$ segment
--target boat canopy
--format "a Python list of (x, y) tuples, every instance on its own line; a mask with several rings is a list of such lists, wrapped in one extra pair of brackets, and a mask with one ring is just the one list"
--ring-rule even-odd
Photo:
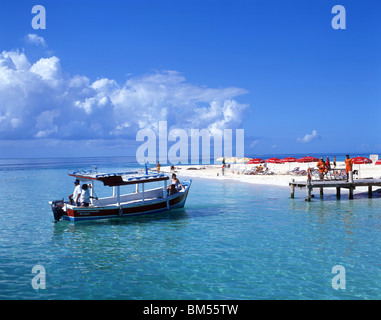
[(169, 178), (166, 174), (158, 173), (142, 173), (138, 171), (127, 171), (129, 172), (115, 173), (98, 173), (88, 172), (90, 173), (83, 172), (79, 172), (69, 173), (69, 175), (81, 181), (101, 181), (106, 186), (111, 186), (109, 187), (118, 186), (136, 184), (152, 182), (169, 180)]

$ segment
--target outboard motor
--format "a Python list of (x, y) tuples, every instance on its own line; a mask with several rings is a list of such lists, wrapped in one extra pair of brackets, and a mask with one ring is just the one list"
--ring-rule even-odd
[(61, 200), (56, 200), (51, 202), (51, 206), (53, 213), (55, 221), (56, 222), (58, 222), (64, 214), (63, 205), (64, 207), (64, 201), (63, 199)]

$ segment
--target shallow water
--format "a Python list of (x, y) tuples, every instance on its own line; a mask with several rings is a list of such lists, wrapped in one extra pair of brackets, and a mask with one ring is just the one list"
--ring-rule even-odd
[[(45, 160), (37, 166), (26, 161), (21, 165), (3, 166), (0, 172), (0, 201), (2, 205), (0, 222), (0, 299), (380, 299), (381, 277), (380, 250), (381, 212), (381, 199), (377, 192), (372, 200), (358, 195), (352, 202), (345, 196), (338, 202), (333, 195), (326, 195), (323, 201), (316, 197), (311, 203), (304, 202), (304, 192), (296, 193), (296, 199), (290, 199), (289, 188), (252, 185), (243, 183), (194, 179), (185, 208), (153, 216), (142, 216), (111, 220), (54, 223), (48, 201), (68, 196), (73, 190), (73, 179), (67, 176), (66, 171), (77, 167), (84, 159), (73, 159), (69, 162)], [(34, 276), (31, 271), (34, 265), (42, 265), (46, 271), (46, 289), (33, 290), (31, 283)], [(346, 289), (332, 289), (332, 267), (342, 265), (346, 272)], [(105, 169), (124, 170), (134, 165), (87, 159), (87, 164), (94, 163)], [(99, 196), (104, 192), (98, 187)]]

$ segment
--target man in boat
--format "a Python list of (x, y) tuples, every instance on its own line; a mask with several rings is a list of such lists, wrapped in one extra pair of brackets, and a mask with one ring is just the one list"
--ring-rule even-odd
[(69, 201), (71, 205), (81, 206), (80, 205), (80, 198), (79, 200), (82, 190), (78, 179), (74, 180), (75, 188), (73, 192), (73, 194), (69, 195)]
[(176, 193), (182, 189), (180, 188), (184, 188), (180, 182), (177, 178), (175, 173), (173, 173), (172, 176), (171, 185), (167, 187), (167, 193), (168, 195), (172, 195)]
[(91, 188), (91, 185), (85, 184), (83, 184), (82, 187), (82, 191), (80, 197), (80, 205), (84, 207), (88, 207), (90, 203), (90, 199), (92, 198), (98, 200), (98, 198), (96, 197), (91, 196), (90, 193), (89, 188)]

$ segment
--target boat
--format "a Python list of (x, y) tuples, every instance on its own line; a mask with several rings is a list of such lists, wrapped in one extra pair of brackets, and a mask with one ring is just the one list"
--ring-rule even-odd
[[(169, 195), (167, 191), (167, 183), (170, 178), (165, 173), (149, 172), (146, 167), (145, 171), (132, 171), (116, 173), (79, 172), (67, 173), (72, 177), (79, 180), (81, 184), (85, 183), (90, 185), (90, 201), (89, 206), (77, 206), (68, 202), (63, 199), (49, 202), (52, 210), (55, 222), (62, 220), (75, 221), (116, 218), (138, 215), (156, 213), (184, 207), (188, 195), (192, 180), (185, 180), (181, 182), (182, 187), (181, 190), (172, 190)], [(94, 197), (95, 193), (95, 182), (102, 182), (104, 186), (112, 188), (112, 196), (100, 198)], [(121, 187), (135, 184), (135, 190), (131, 193), (125, 194), (121, 194)], [(162, 182), (163, 186), (150, 189), (146, 188), (147, 184), (154, 182)]]

